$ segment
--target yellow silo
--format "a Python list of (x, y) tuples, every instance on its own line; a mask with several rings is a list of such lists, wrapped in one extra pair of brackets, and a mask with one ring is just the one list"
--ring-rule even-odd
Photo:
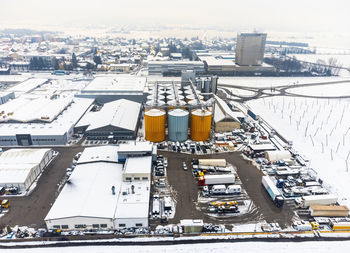
[(145, 136), (146, 140), (153, 142), (160, 142), (165, 140), (165, 119), (166, 115), (165, 111), (158, 109), (150, 109), (145, 112)]
[(206, 110), (198, 109), (196, 109), (191, 112), (191, 123), (190, 134), (190, 138), (195, 141), (205, 141), (209, 139), (210, 137), (211, 126), (212, 114), (210, 111)]

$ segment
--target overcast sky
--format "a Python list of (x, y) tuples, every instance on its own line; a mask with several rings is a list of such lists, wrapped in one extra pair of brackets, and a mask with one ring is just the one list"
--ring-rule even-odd
[(0, 26), (18, 26), (27, 27), (42, 25), (48, 26), (53, 25), (73, 26), (88, 25), (147, 25), (182, 25), (207, 26), (218, 26), (235, 30), (250, 29), (298, 32), (299, 31), (322, 32), (335, 31), (350, 33), (348, 13), (350, 9), (350, 1), (346, 0), (267, 0), (173, 0), (63, 0), (0, 0)]

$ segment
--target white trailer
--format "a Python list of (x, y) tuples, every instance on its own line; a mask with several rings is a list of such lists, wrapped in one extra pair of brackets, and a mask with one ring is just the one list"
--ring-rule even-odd
[(306, 208), (310, 206), (311, 205), (329, 205), (336, 204), (338, 199), (338, 198), (336, 195), (332, 194), (324, 194), (322, 195), (317, 195), (303, 196), (295, 199), (295, 204), (296, 202), (297, 207), (304, 208)]
[(282, 207), (284, 203), (284, 199), (281, 193), (276, 186), (272, 181), (269, 176), (263, 176), (262, 179), (262, 184), (265, 188), (268, 193), (277, 207)]
[(273, 162), (281, 160), (290, 159), (291, 157), (291, 153), (288, 151), (265, 151), (265, 158), (270, 161)]
[(200, 177), (198, 181), (198, 185), (200, 186), (209, 185), (228, 184), (234, 184), (235, 182), (235, 175), (233, 174), (223, 174), (221, 175), (205, 175), (204, 177)]

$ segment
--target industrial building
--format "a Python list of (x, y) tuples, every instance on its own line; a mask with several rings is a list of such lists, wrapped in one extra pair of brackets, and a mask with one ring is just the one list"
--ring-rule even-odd
[[(119, 163), (118, 158), (119, 146), (101, 146), (99, 147), (86, 148), (83, 152), (73, 172), (45, 219), (48, 229), (78, 230), (95, 229), (103, 230), (134, 227), (148, 227), (149, 204), (150, 194), (150, 180), (152, 161), (152, 156), (134, 157), (126, 157), (125, 164)], [(132, 154), (141, 153), (144, 146), (130, 143)], [(126, 156), (128, 156), (126, 146), (129, 144), (125, 143), (123, 148)], [(141, 147), (140, 151), (137, 147)]]
[(22, 96), (0, 106), (0, 146), (19, 146), (42, 145), (66, 145), (69, 139), (73, 134), (74, 127), (79, 120), (92, 105), (94, 101), (93, 99), (76, 98), (69, 96), (39, 97)]
[(34, 90), (42, 85), (48, 81), (48, 79), (42, 78), (33, 78), (29, 79), (17, 84), (14, 86), (8, 89), (7, 92), (14, 92), (16, 97), (17, 97), (23, 94), (32, 92)]
[(6, 91), (4, 92), (0, 92), (0, 105), (3, 104), (4, 104), (10, 100), (15, 98), (15, 95), (13, 91), (12, 92)]
[(228, 132), (232, 131), (232, 129), (236, 128), (240, 128), (241, 120), (246, 116), (240, 111), (232, 111), (225, 102), (220, 98), (216, 96), (215, 97), (216, 101), (214, 114), (215, 132)]
[(80, 93), (75, 95), (76, 97), (89, 98), (95, 99), (97, 103), (103, 104), (120, 99), (125, 99), (141, 103), (145, 100), (145, 96), (144, 91), (146, 83), (146, 78), (142, 77), (126, 75), (110, 75), (106, 76), (99, 76), (92, 80)]
[(236, 54), (235, 59), (236, 64), (240, 66), (258, 66), (262, 65), (263, 61), (264, 54), (267, 34), (265, 33), (239, 33), (237, 36)]
[(5, 187), (18, 187), (20, 192), (27, 191), (52, 158), (54, 153), (51, 149), (11, 149), (4, 152), (0, 155), (0, 186)]
[(115, 101), (104, 104), (102, 108), (97, 111), (92, 110), (86, 113), (76, 125), (74, 129), (75, 132), (85, 133), (87, 139), (100, 140), (112, 140), (131, 139), (135, 139), (137, 135), (137, 131), (139, 127), (139, 118), (141, 110), (141, 104), (136, 102), (124, 99), (120, 99)]
[(199, 61), (149, 61), (148, 64), (148, 71), (149, 75), (181, 75), (181, 71), (191, 70), (195, 71), (197, 73), (204, 73), (204, 66), (203, 62)]

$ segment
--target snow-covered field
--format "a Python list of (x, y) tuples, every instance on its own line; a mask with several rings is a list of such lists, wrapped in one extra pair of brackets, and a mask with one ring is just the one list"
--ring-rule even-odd
[(243, 252), (247, 253), (252, 252), (266, 252), (273, 253), (296, 252), (319, 252), (317, 253), (344, 252), (350, 248), (350, 241), (336, 242), (325, 242), (319, 241), (317, 242), (252, 242), (220, 243), (186, 244), (182, 245), (150, 246), (90, 246), (86, 247), (82, 246), (74, 247), (44, 248), (15, 249), (11, 250), (5, 249), (1, 249), (1, 252), (6, 253), (18, 252), (19, 253), (42, 253), (73, 252), (78, 253), (82, 252), (87, 253), (110, 253), (114, 252), (143, 253), (168, 252), (187, 252), (191, 253), (206, 252), (218, 252), (222, 253), (227, 252)]
[[(350, 99), (324, 99), (304, 98), (282, 97), (272, 97), (270, 98), (258, 99), (247, 103), (255, 113), (259, 115), (287, 139), (293, 141), (294, 148), (311, 160), (311, 168), (317, 171), (319, 175), (325, 182), (331, 186), (330, 189), (339, 194), (341, 199), (341, 203), (346, 204), (350, 207), (350, 189), (349, 185), (350, 179), (350, 140)], [(318, 86), (318, 93), (328, 93), (342, 95), (350, 95), (350, 90), (336, 89), (326, 86)], [(310, 94), (310, 88), (299, 88), (298, 93)]]

